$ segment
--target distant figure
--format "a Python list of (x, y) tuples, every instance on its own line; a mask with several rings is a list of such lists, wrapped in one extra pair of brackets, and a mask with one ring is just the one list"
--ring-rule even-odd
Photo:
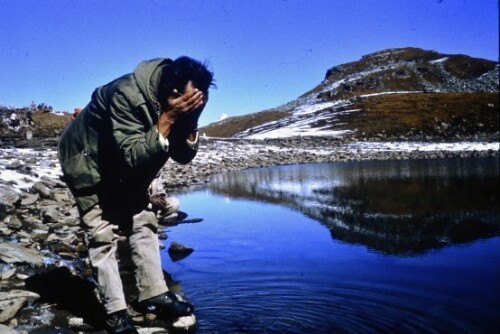
[(20, 125), (20, 121), (17, 114), (16, 113), (12, 113), (10, 116), (10, 127), (11, 127), (16, 130), (18, 129)]
[(157, 234), (158, 226), (156, 214), (150, 207), (148, 188), (169, 157), (182, 164), (190, 162), (196, 155), (198, 147), (198, 120), (208, 100), (208, 90), (212, 85), (213, 75), (202, 63), (187, 57), (180, 57), (174, 61), (167, 59), (156, 59), (140, 63), (134, 71), (96, 89), (89, 104), (81, 112), (75, 113), (75, 118), (61, 136), (59, 146), (59, 158), (65, 180), (74, 196), (80, 213), (82, 225), (87, 234), (90, 261), (95, 270), (97, 281), (103, 295), (103, 302), (108, 314), (107, 323), (109, 333), (137, 333), (130, 318), (116, 259), (117, 237), (114, 232), (114, 224), (127, 236), (135, 269), (136, 284), (138, 291), (137, 312), (154, 313), (162, 317), (171, 319), (192, 314), (194, 309), (191, 304), (178, 300), (175, 294), (169, 292), (163, 275)]
[(29, 109), (26, 114), (26, 122), (28, 126), (33, 126), (34, 124), (33, 118), (33, 114), (31, 109)]
[(66, 118), (65, 125), (65, 129), (69, 127), (69, 126), (77, 117), (81, 112), (82, 110), (82, 108), (78, 108), (80, 107), (76, 108), (75, 108), (73, 113), (67, 120)]
[(82, 109), (83, 108), (76, 108), (75, 107), (74, 112), (71, 117), (72, 120), (76, 119), (77, 116), (81, 113)]
[(33, 134), (32, 131), (26, 131), (25, 136), (27, 140), (31, 140), (33, 138)]

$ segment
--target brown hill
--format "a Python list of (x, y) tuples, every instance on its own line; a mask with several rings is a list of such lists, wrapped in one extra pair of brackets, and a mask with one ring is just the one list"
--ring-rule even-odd
[(279, 129), (294, 128), (295, 134), (324, 135), (335, 130), (356, 138), (376, 136), (382, 133), (400, 136), (427, 136), (445, 138), (460, 136), (487, 135), (498, 132), (499, 109), (498, 98), (499, 83), (498, 72), (498, 62), (461, 55), (450, 55), (414, 48), (384, 50), (367, 55), (357, 61), (336, 66), (327, 70), (324, 81), (292, 102), (279, 107), (252, 114), (231, 118), (203, 127), (201, 131), (209, 136), (220, 137), (250, 137), (272, 135)]

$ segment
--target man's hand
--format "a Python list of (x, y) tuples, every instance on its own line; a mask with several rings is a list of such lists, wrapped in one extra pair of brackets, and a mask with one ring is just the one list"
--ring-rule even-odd
[(190, 80), (186, 86), (184, 94), (181, 94), (174, 90), (174, 95), (168, 98), (168, 108), (160, 116), (158, 123), (158, 131), (166, 138), (170, 132), (171, 126), (176, 122), (179, 117), (186, 116), (191, 116), (191, 115), (197, 119), (205, 103), (205, 98), (203, 93), (193, 86), (192, 82)]
[(155, 211), (157, 211), (166, 208), (168, 205), (166, 198), (167, 197), (163, 194), (154, 194), (156, 195), (151, 195), (149, 198), (149, 200), (152, 205), (152, 209)]
[(186, 85), (184, 94), (181, 95), (177, 90), (174, 90), (174, 96), (169, 97), (168, 102), (169, 107), (166, 113), (171, 113), (174, 118), (178, 117), (178, 116), (183, 114), (192, 112), (200, 108), (204, 103), (204, 94), (196, 88), (195, 88), (190, 80)]

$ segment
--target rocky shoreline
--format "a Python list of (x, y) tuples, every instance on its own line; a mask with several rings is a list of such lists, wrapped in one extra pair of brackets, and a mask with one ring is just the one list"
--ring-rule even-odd
[[(92, 274), (86, 260), (86, 249), (83, 242), (83, 234), (78, 224), (78, 214), (72, 197), (64, 183), (59, 180), (60, 173), (55, 147), (56, 139), (47, 139), (34, 142), (2, 142), (0, 151), (0, 333), (27, 333), (43, 330), (48, 333), (103, 333), (99, 328), (99, 304), (93, 291)], [(180, 165), (170, 161), (165, 166), (160, 177), (169, 192), (185, 192), (196, 187), (202, 187), (208, 183), (212, 175), (231, 171), (289, 164), (394, 159), (427, 159), (499, 156), (498, 134), (487, 137), (457, 138), (451, 141), (434, 140), (430, 138), (419, 138), (413, 141), (406, 141), (401, 138), (376, 138), (361, 141), (348, 139), (308, 137), (268, 140), (257, 140), (201, 138), (198, 156), (189, 165)], [(168, 332), (194, 330), (190, 323), (167, 324), (134, 313), (134, 318), (142, 333), (166, 333), (160, 327), (169, 327)], [(130, 267), (123, 261), (125, 277), (130, 277)], [(171, 285), (175, 292), (182, 295), (182, 291)], [(164, 240), (168, 237), (162, 233), (158, 236)], [(75, 291), (81, 291), (81, 295), (75, 295)]]
[(344, 161), (426, 159), (498, 156), (499, 152), (498, 143), (498, 134), (495, 135), (448, 141), (425, 138), (412, 141), (390, 140), (390, 138), (374, 138), (361, 141), (352, 139), (321, 137), (306, 137), (281, 139), (261, 140), (226, 139), (208, 139), (202, 140), (197, 157), (188, 165), (180, 165), (170, 161), (164, 166), (163, 181), (168, 191), (186, 191), (191, 187), (201, 186), (210, 181), (210, 177), (214, 174), (253, 168), (309, 163), (340, 162)]

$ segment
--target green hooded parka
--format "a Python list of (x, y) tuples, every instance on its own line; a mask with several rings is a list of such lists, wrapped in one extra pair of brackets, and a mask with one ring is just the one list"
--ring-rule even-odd
[(191, 129), (184, 129), (174, 126), (168, 138), (169, 146), (167, 152), (160, 142), (156, 125), (160, 112), (160, 103), (158, 99), (159, 85), (162, 71), (168, 70), (168, 66), (173, 62), (169, 59), (153, 59), (139, 64), (134, 72), (123, 76), (95, 90), (90, 102), (64, 132), (59, 141), (58, 154), (64, 178), (74, 196), (80, 211), (84, 213), (105, 198), (115, 197), (126, 200), (129, 209), (133, 211), (145, 205), (148, 187), (169, 157), (180, 163), (187, 163), (193, 159), (197, 152), (197, 145), (188, 145), (186, 140)]

